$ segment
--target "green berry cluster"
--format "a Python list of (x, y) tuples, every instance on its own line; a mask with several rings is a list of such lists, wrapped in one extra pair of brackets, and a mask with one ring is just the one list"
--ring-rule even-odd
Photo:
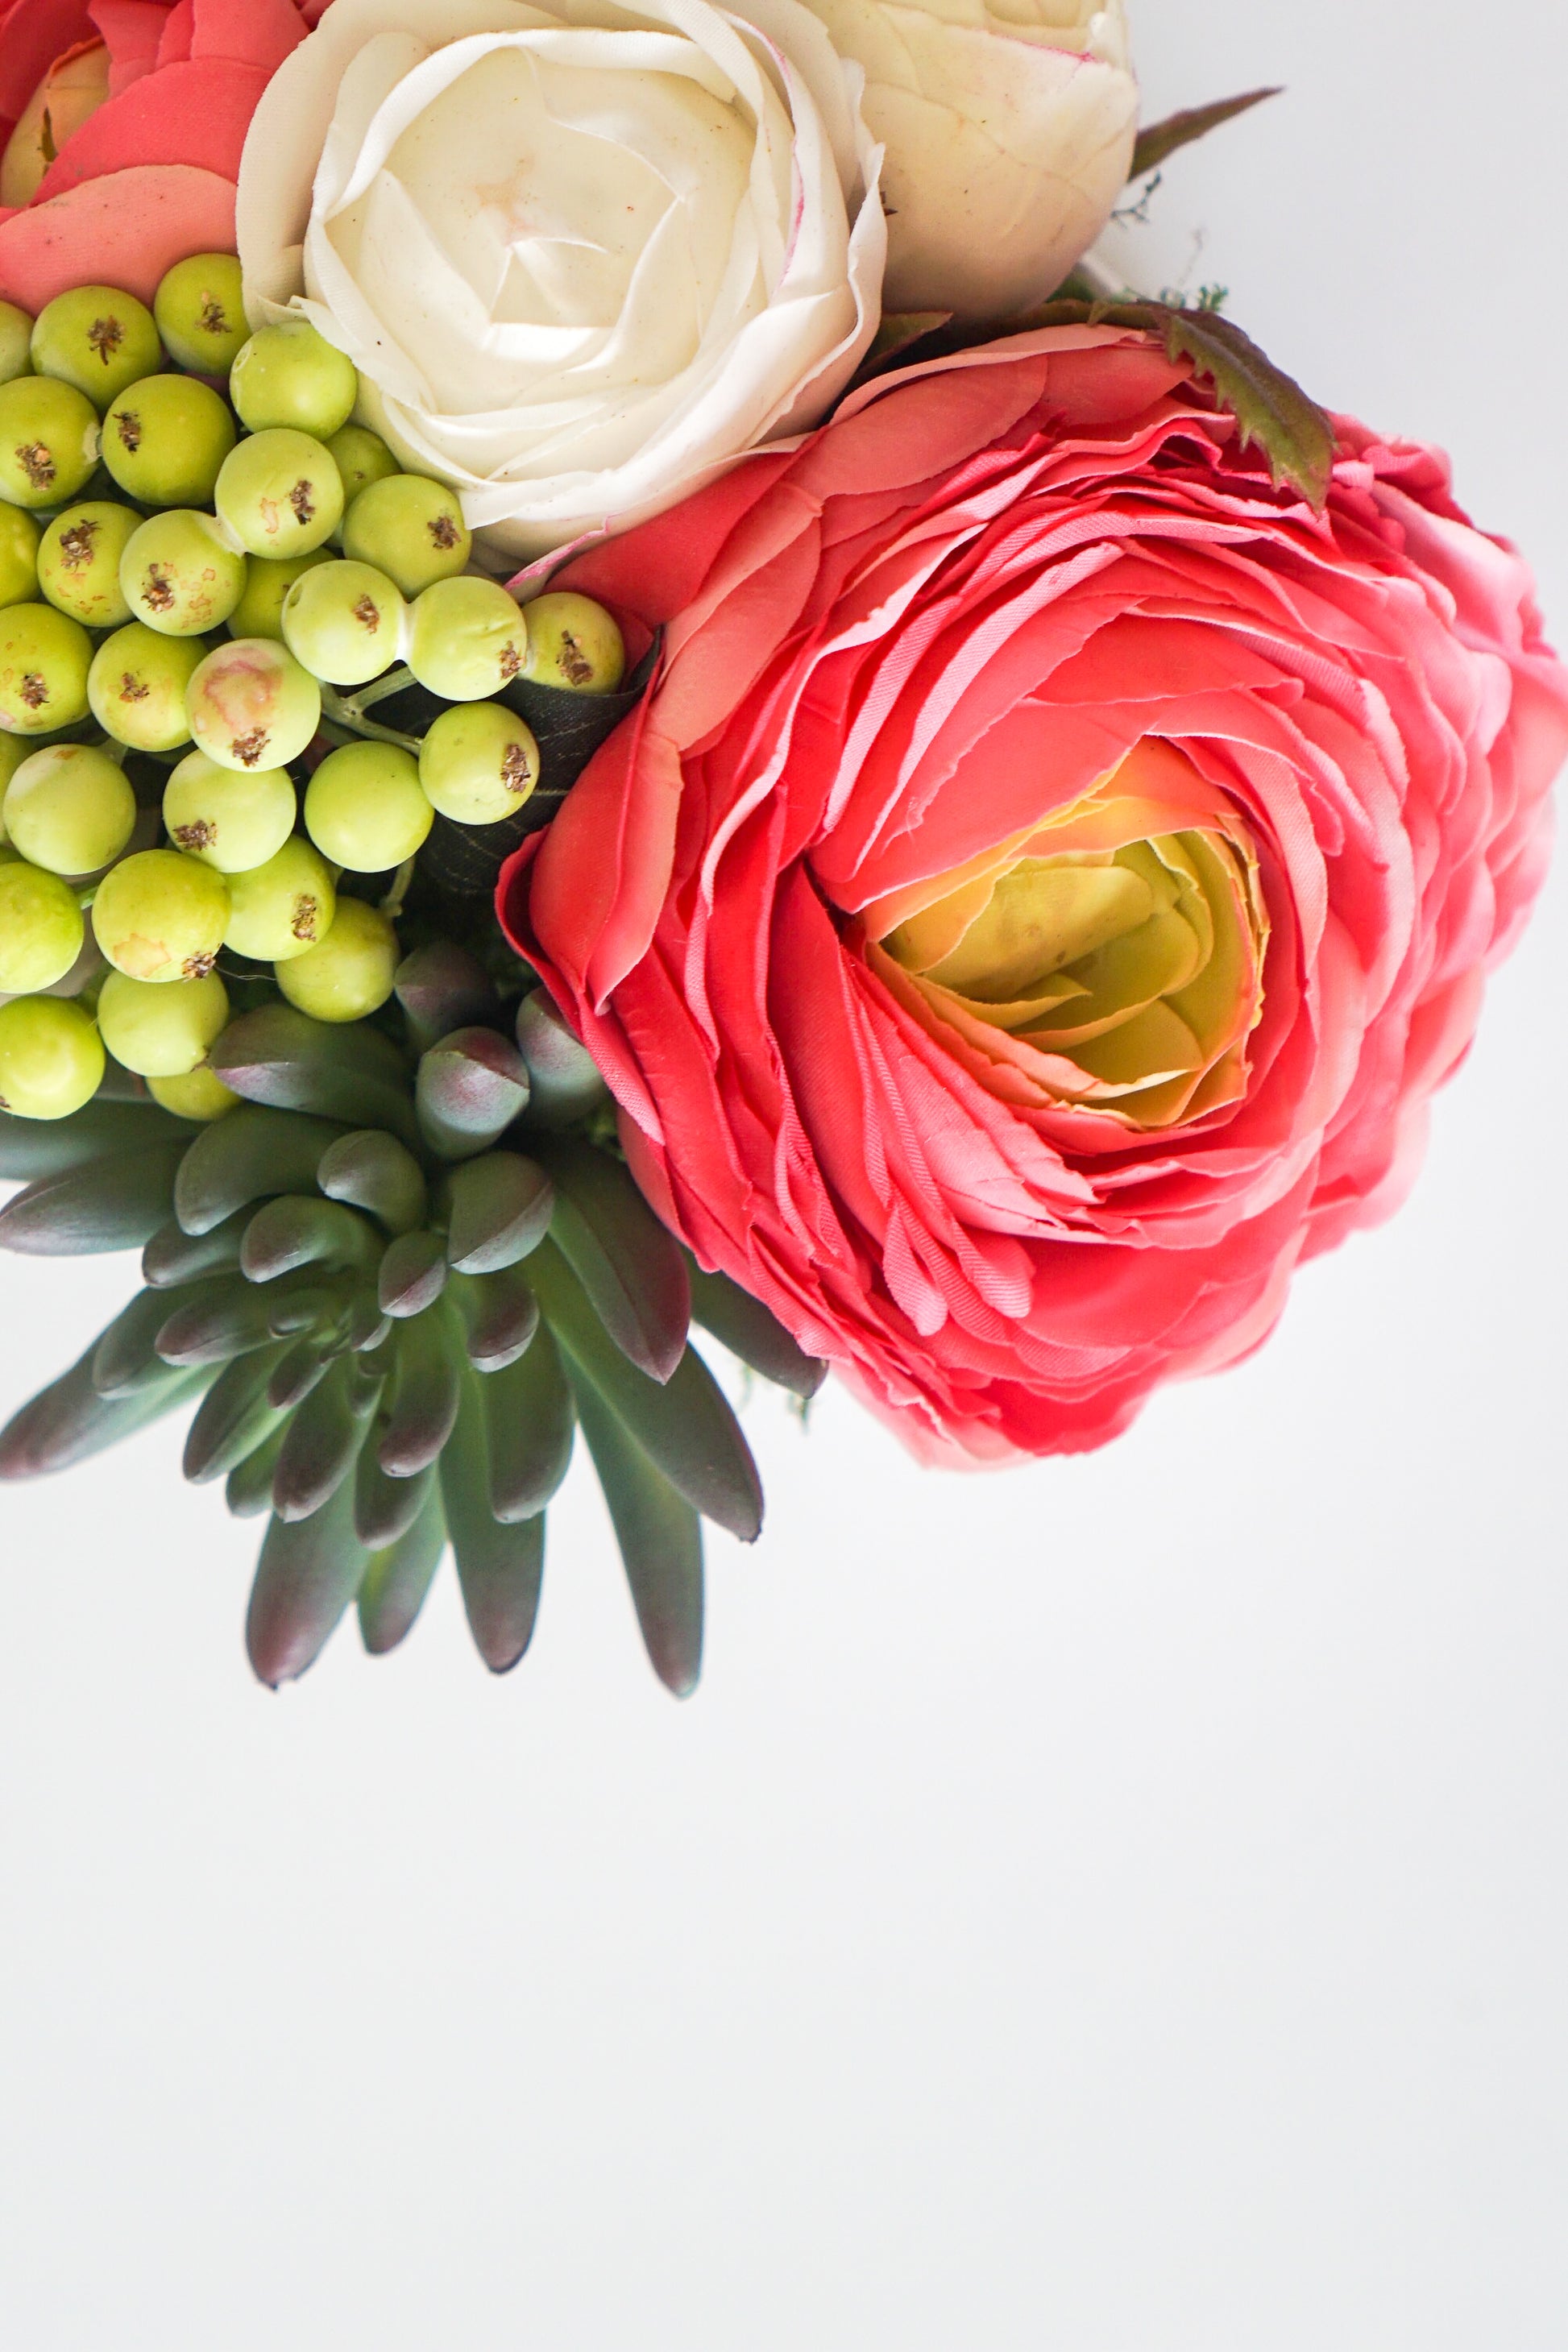
[[(354, 1024), (387, 1003), (400, 955), (397, 883), (438, 822), (488, 827), (517, 815), (541, 780), (541, 747), (530, 724), (500, 697), (521, 680), (562, 697), (609, 697), (621, 687), (626, 656), (614, 617), (587, 598), (548, 593), (524, 605), (473, 568), (471, 536), (449, 488), (403, 469), (381, 438), (353, 421), (360, 393), (355, 369), (302, 316), (247, 331), (237, 262), (204, 254), (172, 268), (149, 308), (113, 287), (83, 286), (51, 301), (34, 321), (9, 311), (0, 346), (0, 1108), (33, 1119), (68, 1118), (100, 1088), (109, 1054), (179, 1116), (209, 1120), (234, 1108), (209, 1059), (230, 1013), (220, 960), (270, 965), (281, 996), (321, 1022)], [(370, 705), (410, 688), (426, 723), (415, 737), (366, 719)], [(369, 899), (343, 876), (389, 878)]]

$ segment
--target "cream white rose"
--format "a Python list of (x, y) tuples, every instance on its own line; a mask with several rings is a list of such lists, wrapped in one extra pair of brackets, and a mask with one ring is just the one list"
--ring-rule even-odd
[(947, 310), (967, 319), (1003, 319), (1053, 292), (1101, 231), (1126, 182), (1135, 137), (1138, 102), (1123, 0), (807, 0), (843, 57), (858, 61), (867, 73), (864, 117), (885, 150), (883, 189), (889, 226), (885, 305), (889, 311)]
[(262, 98), (244, 150), (237, 237), (254, 321), (300, 310), (362, 371), (363, 415), (410, 467), (438, 476), (459, 491), (469, 523), (496, 553), (525, 560), (660, 510), (758, 441), (816, 423), (853, 373), (878, 325), (885, 241), (875, 147), (857, 105), (860, 80), (798, 0), (751, 0), (744, 20), (699, 0), (557, 0), (549, 11), (510, 0), (335, 0), (318, 29), (284, 61)]

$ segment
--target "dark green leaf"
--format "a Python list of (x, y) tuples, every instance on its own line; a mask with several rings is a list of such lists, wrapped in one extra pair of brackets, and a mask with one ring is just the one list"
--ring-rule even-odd
[(295, 1410), (279, 1457), (273, 1483), (273, 1504), (279, 1518), (291, 1522), (305, 1519), (322, 1508), (350, 1475), (359, 1454), (366, 1423), (379, 1391), (379, 1382), (366, 1382), (352, 1359), (340, 1359)]
[(700, 1518), (627, 1434), (589, 1379), (574, 1372), (574, 1382), (582, 1425), (608, 1507), (647, 1654), (660, 1680), (679, 1697), (689, 1696), (700, 1677), (704, 1601), (702, 1538)]
[(657, 1381), (668, 1380), (680, 1360), (689, 1322), (690, 1296), (685, 1255), (655, 1216), (624, 1164), (582, 1141), (563, 1137), (539, 1139), (535, 1154), (555, 1185), (556, 1200), (550, 1232), (613, 1340), (636, 1366)]
[(342, 1125), (286, 1110), (246, 1104), (200, 1131), (185, 1153), (175, 1187), (175, 1213), (187, 1235), (205, 1235), (248, 1203), (283, 1193), (315, 1194), (317, 1169), (325, 1151), (347, 1131)]
[(1130, 173), (1130, 183), (1146, 176), (1182, 148), (1205, 137), (1207, 133), (1282, 92), (1279, 86), (1258, 89), (1201, 107), (1181, 110), (1139, 131)]
[(533, 1160), (513, 1152), (488, 1152), (454, 1170), (442, 1187), (447, 1220), (447, 1255), (455, 1271), (473, 1275), (491, 1274), (515, 1265), (533, 1249), (551, 1224), (555, 1200), (550, 1178)]
[(104, 1157), (122, 1162), (126, 1154), (141, 1152), (153, 1144), (191, 1139), (195, 1132), (152, 1104), (120, 1103), (97, 1098), (65, 1120), (30, 1120), (0, 1111), (0, 1181), (32, 1182)]
[(273, 1434), (287, 1416), (270, 1405), (267, 1390), (277, 1367), (289, 1352), (291, 1342), (281, 1340), (230, 1363), (213, 1383), (191, 1425), (184, 1450), (184, 1474), (192, 1483), (207, 1483), (227, 1475)]
[(14, 1196), (0, 1211), (0, 1246), (20, 1254), (45, 1255), (102, 1254), (142, 1247), (166, 1221), (185, 1146), (176, 1139), (133, 1154), (95, 1160), (37, 1181)]
[(360, 1587), (368, 1559), (353, 1527), (353, 1484), (345, 1482), (321, 1509), (308, 1518), (290, 1524), (273, 1518), (264, 1540), (250, 1598), (246, 1631), (247, 1654), (258, 1678), (272, 1688), (303, 1675), (315, 1661)]
[(740, 1360), (766, 1379), (807, 1401), (816, 1394), (826, 1376), (827, 1364), (806, 1355), (761, 1301), (721, 1273), (706, 1273), (689, 1259), (693, 1318)]
[(641, 1372), (616, 1348), (563, 1255), (547, 1241), (531, 1262), (531, 1276), (546, 1319), (564, 1350), (579, 1402), (584, 1380), (590, 1383), (634, 1441), (691, 1506), (744, 1542), (755, 1539), (762, 1523), (763, 1497), (756, 1467), (731, 1409), (700, 1356), (689, 1347), (668, 1382), (660, 1384)]
[(482, 1659), (494, 1673), (510, 1672), (525, 1653), (536, 1623), (543, 1567), (545, 1521), (542, 1512), (519, 1524), (501, 1525), (489, 1508), (489, 1471), (484, 1403), (479, 1375), (463, 1369), (460, 1404), (453, 1435), (441, 1459), (442, 1500), (470, 1631)]
[(387, 1416), (377, 1447), (380, 1465), (389, 1476), (411, 1476), (435, 1461), (447, 1442), (458, 1412), (460, 1373), (466, 1369), (458, 1325), (444, 1300), (396, 1326), (393, 1342), (395, 1366)]
[(213, 1069), (232, 1089), (252, 1102), (333, 1119), (351, 1129), (381, 1128), (415, 1148), (419, 1140), (409, 1095), (409, 1072), (404, 1057), (383, 1033), (366, 1022), (321, 1023), (286, 1004), (274, 1003), (240, 1015), (225, 1031), (208, 1056)]
[(381, 1469), (374, 1443), (366, 1443), (360, 1452), (356, 1471), (355, 1523), (361, 1540), (374, 1553), (395, 1546), (419, 1518), (437, 1475), (437, 1463), (408, 1478), (391, 1478)]
[(91, 1378), (96, 1342), (71, 1370), (21, 1408), (0, 1433), (0, 1478), (16, 1479), (47, 1475), (76, 1465), (200, 1395), (211, 1373), (171, 1370), (163, 1382), (151, 1384), (126, 1397), (110, 1400), (99, 1396)]
[(280, 1423), (268, 1438), (229, 1472), (226, 1490), (226, 1505), (231, 1515), (237, 1517), (256, 1517), (270, 1512), (272, 1477), (279, 1454), (287, 1433), (287, 1423)]
[(426, 1597), (447, 1543), (447, 1531), (437, 1477), (433, 1470), (426, 1480), (402, 1481), (416, 1496), (420, 1506), (412, 1521), (389, 1545), (372, 1552), (357, 1598), (363, 1644), (371, 1655), (383, 1655), (396, 1647), (410, 1631)]
[(510, 1367), (484, 1377), (481, 1385), (488, 1438), (489, 1493), (490, 1510), (498, 1520), (510, 1525), (542, 1512), (563, 1484), (572, 1456), (574, 1415), (571, 1392), (550, 1330), (542, 1328), (526, 1353)]

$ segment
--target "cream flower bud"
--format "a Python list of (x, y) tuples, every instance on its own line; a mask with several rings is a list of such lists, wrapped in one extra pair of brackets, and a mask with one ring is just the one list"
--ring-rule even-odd
[(1005, 319), (1049, 296), (1101, 231), (1126, 181), (1135, 137), (1138, 101), (1123, 0), (808, 0), (841, 55), (860, 64), (868, 79), (862, 110), (872, 135), (884, 144), (883, 190), (889, 232), (884, 305), (890, 311), (948, 310), (965, 318)]
[(506, 0), (334, 0), (316, 32), (284, 62), (261, 100), (245, 150), (238, 205), (239, 247), (255, 319), (301, 310), (362, 373), (361, 415), (409, 466), (458, 489), (469, 524), (494, 554), (527, 559), (668, 505), (761, 440), (816, 424), (849, 378), (878, 326), (885, 238), (875, 146), (856, 105), (860, 80), (799, 0), (753, 0), (734, 15), (700, 0), (553, 0), (549, 10)]

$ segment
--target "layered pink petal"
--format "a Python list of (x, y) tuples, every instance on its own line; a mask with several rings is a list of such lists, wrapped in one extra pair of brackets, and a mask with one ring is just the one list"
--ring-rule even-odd
[(162, 276), (177, 261), (197, 252), (234, 249), (234, 184), (210, 172), (186, 165), (132, 167), (84, 184), (43, 205), (22, 208), (0, 222), (0, 297), (35, 312), (58, 295), (93, 278), (122, 288), (150, 302)]

